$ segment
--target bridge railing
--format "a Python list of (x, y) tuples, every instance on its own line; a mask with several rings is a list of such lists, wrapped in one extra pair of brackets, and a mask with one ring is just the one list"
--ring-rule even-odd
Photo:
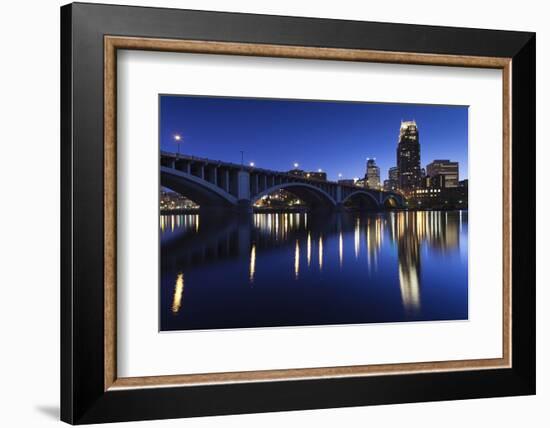
[(181, 159), (193, 162), (199, 162), (216, 166), (238, 170), (244, 170), (250, 173), (274, 175), (292, 179), (298, 182), (321, 184), (328, 184), (334, 186), (339, 186), (344, 189), (353, 190), (364, 190), (397, 195), (402, 196), (397, 192), (380, 190), (376, 189), (371, 189), (351, 184), (345, 184), (335, 181), (325, 180), (309, 177), (302, 176), (283, 171), (275, 171), (254, 166), (244, 165), (234, 163), (225, 161), (217, 160), (190, 155), (161, 151), (161, 158), (164, 157), (176, 160)]

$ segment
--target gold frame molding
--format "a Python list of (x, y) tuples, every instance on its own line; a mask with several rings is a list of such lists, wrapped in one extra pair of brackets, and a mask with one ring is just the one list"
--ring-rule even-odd
[[(104, 36), (104, 390), (152, 387), (187, 386), (206, 384), (292, 380), (318, 378), (330, 378), (413, 373), (506, 368), (511, 367), (511, 277), (512, 273), (511, 258), (511, 210), (512, 174), (511, 163), (511, 58), (427, 54), (276, 45), (162, 39), (111, 36)], [(116, 123), (117, 49), (156, 51), (310, 59), (406, 64), (450, 66), (501, 69), (503, 84), (503, 268), (503, 346), (501, 358), (430, 362), (271, 370), (121, 378), (117, 377), (116, 356), (117, 327), (116, 314), (116, 238), (117, 234), (116, 201), (117, 178), (116, 161)]]

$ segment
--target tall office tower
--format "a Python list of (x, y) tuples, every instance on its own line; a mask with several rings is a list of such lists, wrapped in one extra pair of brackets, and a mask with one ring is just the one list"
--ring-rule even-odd
[(427, 175), (432, 178), (438, 176), (444, 176), (444, 182), (443, 184), (445, 188), (453, 188), (458, 187), (459, 183), (459, 163), (448, 160), (435, 160), (426, 166)]
[(397, 167), (391, 167), (388, 171), (388, 179), (384, 181), (384, 190), (389, 191), (394, 191), (398, 189), (399, 187), (399, 171)]
[(380, 169), (376, 164), (375, 159), (371, 159), (367, 159), (365, 179), (366, 183), (366, 187), (373, 189), (380, 189)]
[(419, 139), (419, 135), (417, 125), (415, 121), (402, 121), (400, 127), (399, 142), (397, 148), (397, 166), (399, 174), (399, 188), (406, 192), (411, 191), (421, 186), (420, 148)]

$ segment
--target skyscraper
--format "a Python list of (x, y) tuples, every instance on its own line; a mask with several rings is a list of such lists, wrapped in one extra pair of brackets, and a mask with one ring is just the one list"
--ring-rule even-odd
[(399, 188), (406, 192), (413, 190), (421, 186), (421, 181), (420, 152), (419, 135), (417, 125), (415, 121), (402, 121), (400, 128), (399, 141), (397, 149), (397, 166), (399, 173)]
[(375, 159), (371, 159), (367, 159), (365, 179), (366, 183), (366, 187), (373, 189), (380, 189), (380, 169), (376, 164)]
[(444, 177), (444, 188), (451, 188), (458, 187), (459, 177), (459, 166), (458, 162), (453, 162), (449, 160), (434, 160), (432, 163), (428, 164), (426, 168), (428, 176), (432, 177), (432, 178), (439, 175)]
[(394, 191), (398, 189), (399, 187), (399, 171), (397, 167), (390, 167), (388, 173), (388, 179), (384, 181), (384, 190), (389, 191)]

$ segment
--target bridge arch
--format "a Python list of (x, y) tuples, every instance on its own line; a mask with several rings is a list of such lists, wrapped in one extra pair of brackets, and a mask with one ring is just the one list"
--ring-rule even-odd
[(206, 207), (219, 207), (224, 208), (235, 207), (238, 203), (237, 198), (214, 184), (193, 175), (169, 167), (161, 166), (160, 171), (160, 181), (161, 185), (169, 188), (187, 197), (197, 203), (201, 208)]
[(361, 209), (379, 209), (380, 205), (377, 197), (367, 190), (363, 190), (359, 189), (354, 191), (346, 196), (341, 202), (345, 205), (354, 205)]
[(398, 208), (403, 207), (403, 203), (402, 196), (397, 194), (390, 194), (386, 196), (385, 196), (380, 205), (383, 208), (389, 209), (394, 208)]
[(313, 208), (332, 208), (336, 206), (336, 201), (331, 195), (322, 189), (311, 184), (302, 182), (288, 182), (286, 183), (282, 183), (272, 186), (257, 194), (251, 197), (251, 203), (253, 204), (263, 197), (281, 189), (286, 190), (295, 195)]

